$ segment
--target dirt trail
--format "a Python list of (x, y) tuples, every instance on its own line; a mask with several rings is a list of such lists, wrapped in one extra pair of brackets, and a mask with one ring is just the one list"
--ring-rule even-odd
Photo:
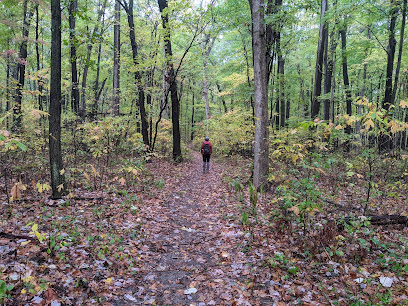
[(221, 179), (222, 168), (212, 161), (209, 173), (202, 173), (202, 167), (201, 156), (196, 152), (192, 161), (182, 166), (180, 177), (174, 177), (176, 189), (167, 191), (168, 196), (161, 202), (161, 208), (156, 210), (152, 218), (144, 227), (149, 230), (147, 240), (148, 249), (141, 255), (145, 260), (142, 268), (143, 274), (139, 279), (129, 296), (116, 305), (128, 303), (134, 298), (133, 303), (164, 305), (229, 305), (234, 301), (243, 306), (249, 295), (242, 283), (249, 271), (241, 246), (244, 234), (240, 229), (237, 221), (232, 221), (225, 218), (227, 207), (231, 205), (228, 201), (227, 192), (223, 195)]

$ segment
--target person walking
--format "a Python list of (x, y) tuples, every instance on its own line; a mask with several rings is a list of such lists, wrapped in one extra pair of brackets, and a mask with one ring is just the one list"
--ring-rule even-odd
[(210, 155), (211, 157), (212, 151), (212, 145), (210, 141), (208, 136), (206, 136), (205, 139), (206, 140), (202, 143), (201, 148), (200, 150), (203, 157), (203, 172), (208, 171), (209, 171)]

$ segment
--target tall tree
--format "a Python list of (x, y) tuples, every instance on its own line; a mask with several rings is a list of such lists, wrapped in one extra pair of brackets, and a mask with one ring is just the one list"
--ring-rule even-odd
[[(351, 116), (352, 114), (352, 103), (350, 87), (349, 76), (348, 72), (347, 55), (347, 26), (346, 22), (344, 22), (343, 27), (340, 31), (341, 40), (342, 52), (342, 62), (343, 80), (346, 96), (346, 111), (347, 115)], [(348, 124), (345, 130), (346, 134), (351, 134), (351, 126)]]
[(22, 37), (22, 41), (20, 46), (19, 57), (17, 67), (18, 74), (17, 75), (17, 83), (15, 99), (15, 103), (13, 109), (13, 130), (17, 131), (21, 128), (22, 114), (22, 103), (23, 91), (25, 80), (25, 74), (27, 54), (27, 42), (29, 34), (29, 27), (32, 14), (31, 10), (28, 12), (28, 0), (24, 0), (24, 4)]
[(69, 16), (70, 38), (70, 50), (71, 72), (71, 108), (76, 115), (79, 115), (79, 101), (80, 97), (79, 92), (79, 87), (77, 65), (77, 50), (76, 45), (77, 47), (76, 32), (76, 16), (78, 4), (78, 0), (71, 0), (69, 3)]
[(158, 0), (159, 9), (161, 14), (162, 22), (162, 26), (164, 30), (164, 43), (166, 60), (167, 70), (166, 81), (169, 86), (170, 94), (171, 98), (172, 116), (173, 147), (173, 159), (176, 161), (182, 161), (181, 146), (181, 139), (179, 122), (180, 112), (180, 104), (178, 95), (177, 90), (177, 82), (172, 60), (173, 53), (172, 52), (171, 38), (169, 25), (168, 14), (167, 10), (168, 6), (167, 0)]
[[(149, 145), (148, 123), (146, 114), (145, 105), (145, 95), (143, 86), (142, 81), (142, 75), (138, 68), (134, 72), (135, 79), (135, 83), (138, 90), (138, 103), (140, 116), (142, 127), (142, 133), (143, 141), (145, 145)], [(129, 0), (129, 4), (125, 1), (121, 2), (122, 7), (124, 8), (127, 15), (128, 22), (129, 28), (129, 36), (132, 50), (132, 54), (133, 62), (136, 67), (139, 65), (138, 56), (138, 46), (136, 42), (135, 30), (133, 8), (134, 3), (133, 0)]]
[(327, 24), (325, 15), (328, 8), (328, 4), (327, 0), (321, 0), (321, 18), (319, 32), (319, 39), (317, 53), (315, 71), (315, 75), (313, 97), (311, 113), (311, 117), (314, 118), (319, 114), (320, 108), (321, 85), (323, 72), (324, 49), (328, 35)]
[(266, 42), (265, 31), (264, 8), (265, 5), (264, 0), (249, 0), (252, 23), (252, 40), (253, 56), (254, 78), (255, 128), (254, 159), (253, 186), (257, 189), (266, 184), (268, 179), (269, 155), (269, 133), (267, 87)]
[(399, 76), (401, 65), (402, 56), (403, 50), (404, 34), (405, 30), (406, 16), (407, 0), (403, 0), (402, 15), (402, 19), (400, 33), (400, 37), (398, 53), (398, 58), (397, 63), (394, 80), (394, 85), (392, 93), (392, 102), (394, 103), (395, 101), (397, 88), (399, 80)]
[(203, 94), (204, 98), (206, 115), (207, 123), (207, 133), (209, 129), (208, 126), (208, 120), (210, 117), (210, 112), (208, 96), (208, 92), (207, 71), (207, 65), (208, 59), (215, 41), (215, 36), (211, 38), (209, 34), (205, 34), (204, 37), (203, 41), (201, 43), (202, 52), (203, 56)]
[(120, 3), (116, 1), (115, 4), (115, 13), (114, 36), (114, 56), (113, 54), (114, 59), (113, 66), (113, 91), (112, 110), (112, 114), (115, 116), (119, 115), (120, 91)]
[(98, 9), (97, 20), (98, 22), (91, 33), (88, 43), (87, 48), (87, 55), (83, 71), (81, 88), (82, 90), (81, 95), (80, 112), (80, 116), (84, 122), (86, 115), (86, 95), (87, 79), (89, 67), (91, 63), (91, 56), (94, 42), (96, 35), (100, 35), (99, 30), (99, 21), (105, 13), (105, 11), (107, 0), (99, 0), (104, 2), (98, 4)]
[(49, 118), (49, 151), (51, 176), (52, 198), (59, 199), (63, 195), (65, 180), (63, 173), (63, 168), (61, 146), (61, 15), (60, 0), (51, 0), (51, 72), (50, 95)]
[(382, 108), (389, 110), (394, 101), (393, 100), (393, 74), (394, 60), (396, 48), (396, 44), (395, 33), (396, 23), (398, 15), (398, 8), (394, 0), (390, 0), (390, 21), (388, 31), (388, 36), (387, 57), (386, 79), (385, 86), (385, 92), (383, 101)]

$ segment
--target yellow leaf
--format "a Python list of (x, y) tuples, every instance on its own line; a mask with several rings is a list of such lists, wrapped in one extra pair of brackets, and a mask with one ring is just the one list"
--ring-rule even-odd
[(110, 285), (108, 284), (111, 284), (113, 282), (112, 278), (108, 278), (105, 280), (106, 284)]
[(21, 291), (21, 294), (26, 294), (27, 292), (27, 290), (23, 288)]
[(334, 128), (337, 130), (339, 130), (343, 129), (343, 126), (339, 124), (340, 125), (338, 125)]
[(127, 182), (126, 181), (123, 177), (119, 179), (119, 183), (122, 185), (123, 185)]
[(136, 176), (138, 175), (138, 173), (137, 169), (132, 169), (132, 173)]
[(19, 245), (23, 246), (27, 245), (32, 241), (29, 240), (27, 241), (20, 242), (22, 243)]
[(299, 208), (296, 206), (292, 206), (292, 207), (288, 209), (288, 211), (292, 211), (293, 212), (297, 215), (301, 214), (300, 213)]
[(90, 179), (89, 175), (85, 172), (83, 173), (87, 180), (91, 180)]
[(408, 106), (406, 101), (402, 100), (400, 102), (400, 107), (403, 108), (407, 108)]
[(63, 184), (61, 184), (57, 186), (58, 192), (61, 192), (63, 189)]
[(65, 169), (61, 169), (60, 171), (60, 175), (64, 175), (65, 171)]
[(38, 224), (34, 224), (32, 227), (32, 231), (35, 232), (38, 230)]
[(365, 121), (363, 125), (368, 129), (371, 127), (374, 128), (374, 121), (373, 123), (372, 119), (367, 119), (369, 120)]

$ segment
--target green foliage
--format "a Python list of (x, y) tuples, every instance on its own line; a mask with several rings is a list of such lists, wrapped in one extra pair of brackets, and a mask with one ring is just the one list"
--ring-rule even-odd
[(7, 285), (5, 281), (1, 280), (0, 281), (0, 303), (4, 303), (5, 298), (9, 297), (9, 292), (13, 291), (14, 285)]
[[(236, 109), (211, 120), (210, 118), (210, 141), (212, 142), (215, 154), (224, 155), (233, 155), (237, 154), (245, 156), (251, 156), (252, 152), (253, 130), (252, 114), (248, 111), (243, 109)], [(203, 140), (206, 135), (204, 124), (200, 124), (195, 127), (197, 131), (194, 143), (195, 147), (200, 147)]]

